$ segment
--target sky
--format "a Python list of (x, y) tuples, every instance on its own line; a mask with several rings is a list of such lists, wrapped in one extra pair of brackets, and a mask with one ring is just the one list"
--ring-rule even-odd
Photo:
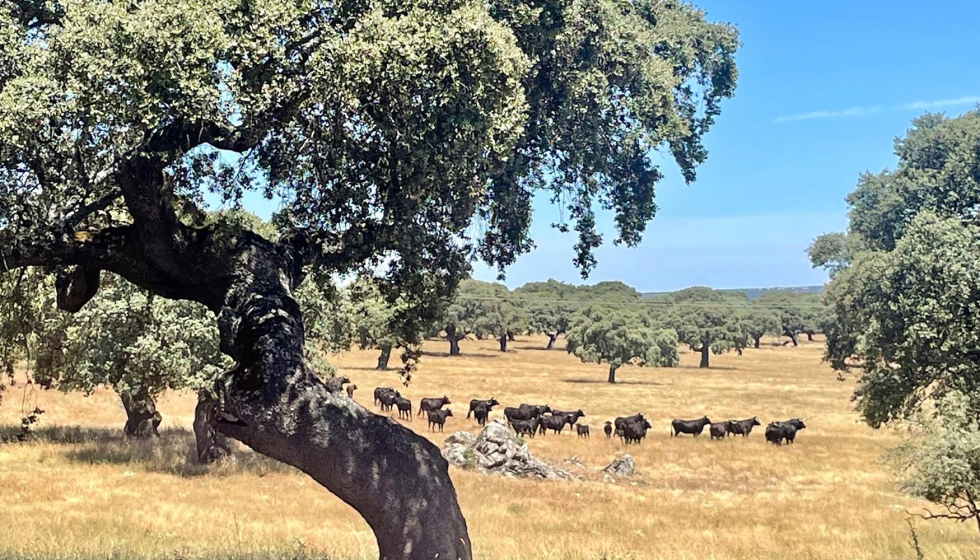
[[(711, 21), (728, 21), (738, 27), (742, 44), (736, 56), (740, 76), (735, 97), (725, 102), (716, 123), (704, 141), (710, 153), (694, 184), (685, 186), (674, 163), (666, 158), (661, 166), (667, 177), (657, 188), (658, 213), (638, 248), (614, 247), (611, 215), (597, 216), (606, 244), (597, 251), (598, 266), (586, 281), (572, 264), (575, 234), (561, 234), (549, 227), (560, 215), (544, 196), (535, 200), (532, 234), (538, 248), (509, 267), (505, 283), (512, 288), (527, 282), (552, 278), (573, 283), (620, 280), (642, 291), (670, 291), (694, 285), (722, 288), (784, 287), (822, 284), (827, 274), (811, 267), (804, 251), (817, 234), (846, 229), (846, 197), (863, 171), (877, 172), (894, 165), (893, 141), (908, 129), (913, 118), (927, 111), (957, 115), (980, 105), (980, 49), (976, 48), (976, 22), (980, 21), (980, 2), (947, 0), (926, 3), (904, 0), (885, 3), (844, 1), (798, 2), (759, 0), (694, 0)], [(475, 277), (495, 281), (496, 271), (477, 264)], [(248, 206), (265, 215), (253, 200)]]

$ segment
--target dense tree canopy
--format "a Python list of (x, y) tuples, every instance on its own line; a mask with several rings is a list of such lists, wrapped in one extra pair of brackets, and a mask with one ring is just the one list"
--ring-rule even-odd
[(581, 291), (578, 287), (551, 279), (545, 282), (531, 282), (515, 289), (515, 293), (521, 297), (520, 302), (526, 313), (529, 328), (532, 332), (544, 334), (549, 337), (546, 349), (551, 349), (559, 336), (566, 334), (573, 316), (582, 306), (581, 302), (578, 298)]
[(741, 319), (748, 306), (748, 301), (744, 294), (739, 295), (703, 287), (693, 287), (668, 295), (667, 300), (671, 305), (665, 321), (676, 331), (679, 341), (701, 355), (700, 368), (708, 368), (710, 353), (719, 354), (732, 350), (741, 350), (747, 346), (747, 336)]
[[(318, 381), (304, 359), (304, 325), (291, 291), (301, 285), (310, 266), (328, 275), (373, 269), (388, 300), (406, 299), (399, 321), (427, 324), (437, 309), (427, 303), (450, 295), (475, 256), (501, 268), (529, 249), (530, 197), (542, 188), (568, 207), (569, 227), (577, 231), (576, 262), (585, 274), (594, 266), (596, 208), (613, 211), (619, 242), (635, 246), (655, 211), (654, 188), (662, 176), (649, 152), (665, 147), (690, 183), (706, 154), (702, 140), (735, 85), (736, 32), (731, 26), (706, 22), (704, 13), (684, 3), (656, 0), (507, 3), (442, 0), (418, 2), (274, 1), (103, 2), (22, 0), (0, 12), (0, 272), (27, 266), (60, 267), (59, 308), (77, 312), (96, 295), (102, 271), (110, 271), (163, 298), (197, 301), (217, 316), (221, 350), (238, 364), (221, 380), (214, 425), (223, 433), (303, 470), (358, 510), (375, 531), (383, 558), (471, 557), (466, 528), (443, 460), (435, 446), (381, 417), (369, 415)], [(249, 188), (281, 196), (277, 243), (222, 219), (209, 224), (194, 207), (208, 190), (234, 202)]]
[(980, 251), (977, 209), (980, 205), (980, 151), (980, 111), (974, 110), (954, 119), (929, 114), (914, 120), (914, 127), (895, 144), (899, 162), (895, 169), (863, 176), (848, 200), (851, 207), (847, 238), (863, 249), (852, 254), (849, 265), (836, 274), (829, 286), (827, 298), (834, 312), (835, 328), (828, 335), (827, 359), (835, 369), (846, 370), (857, 365), (861, 373), (855, 398), (864, 417), (872, 426), (913, 415), (926, 402), (941, 402), (949, 393), (961, 393), (973, 399), (975, 410), (980, 411), (980, 401), (975, 400), (980, 376), (980, 332), (977, 318), (980, 307)]
[(608, 383), (616, 383), (616, 371), (623, 365), (629, 365), (675, 367), (678, 362), (677, 346), (678, 342), (677, 334), (673, 330), (660, 327), (653, 322), (647, 313), (598, 305), (587, 307), (575, 316), (567, 335), (567, 351), (588, 363), (609, 364)]

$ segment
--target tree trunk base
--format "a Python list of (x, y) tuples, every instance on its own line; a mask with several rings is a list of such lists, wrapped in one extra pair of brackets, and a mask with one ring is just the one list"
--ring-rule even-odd
[(159, 437), (158, 428), (162, 421), (162, 416), (157, 412), (153, 398), (143, 390), (134, 395), (125, 392), (119, 395), (127, 415), (127, 420), (123, 428), (125, 435), (129, 437), (142, 438)]
[(193, 427), (195, 432), (197, 459), (200, 464), (209, 464), (231, 455), (230, 443), (226, 436), (215, 429), (213, 424), (214, 420), (214, 412), (217, 406), (217, 402), (204, 392), (200, 392), (198, 398), (198, 403), (195, 409), (195, 415)]

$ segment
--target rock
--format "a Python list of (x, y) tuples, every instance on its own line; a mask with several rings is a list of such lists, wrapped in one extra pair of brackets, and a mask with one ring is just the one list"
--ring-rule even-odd
[(529, 453), (526, 444), (511, 436), (509, 428), (500, 420), (490, 421), (476, 436), (467, 432), (456, 432), (446, 439), (442, 452), (447, 461), (458, 467), (466, 469), (475, 469), (482, 473), (525, 478), (557, 479), (572, 480), (580, 478), (571, 473), (533, 457)]
[(571, 456), (573, 457), (563, 460), (562, 463), (564, 465), (584, 468), (585, 464), (579, 460), (578, 456)]
[(604, 473), (610, 474), (623, 477), (633, 476), (635, 473), (635, 468), (633, 460), (630, 455), (627, 454), (622, 457), (615, 460), (603, 469)]

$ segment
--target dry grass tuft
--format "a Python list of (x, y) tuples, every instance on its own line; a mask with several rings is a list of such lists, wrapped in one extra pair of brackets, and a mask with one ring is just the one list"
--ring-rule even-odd
[[(586, 467), (569, 467), (586, 478), (581, 482), (543, 482), (489, 477), (458, 469), (452, 472), (479, 558), (524, 560), (731, 559), (866, 559), (915, 558), (901, 506), (920, 505), (894, 492), (893, 475), (880, 463), (882, 452), (897, 443), (896, 435), (861, 425), (849, 402), (851, 388), (820, 363), (820, 344), (750, 350), (742, 356), (712, 357), (716, 369), (698, 371), (695, 356), (682, 353), (682, 367), (673, 369), (623, 368), (619, 385), (608, 385), (604, 366), (584, 365), (560, 350), (543, 352), (544, 339), (519, 339), (506, 355), (495, 351), (495, 341), (463, 343), (463, 357), (446, 357), (443, 344), (432, 340), (412, 387), (401, 391), (416, 404), (421, 397), (448, 394), (454, 401), (446, 434), (428, 434), (424, 419), (405, 424), (440, 444), (449, 431), (478, 429), (465, 415), (468, 399), (497, 397), (504, 406), (527, 402), (586, 411), (593, 438), (581, 441), (572, 432), (530, 440), (531, 452), (555, 463), (576, 456)], [(126, 559), (130, 558), (260, 560), (275, 558), (350, 560), (377, 557), (372, 533), (355, 512), (297, 471), (242, 449), (227, 463), (205, 468), (191, 463), (193, 395), (168, 394), (160, 404), (165, 429), (159, 441), (137, 442), (122, 438), (123, 410), (112, 392), (100, 391), (89, 397), (42, 390), (36, 397), (46, 413), (29, 443), (0, 443), (0, 559)], [(715, 420), (759, 416), (762, 423), (801, 415), (808, 425), (793, 446), (766, 446), (759, 426), (748, 439), (669, 438), (669, 422), (673, 417), (694, 418), (704, 414)], [(917, 523), (916, 533), (926, 559), (977, 557), (977, 535), (963, 524)], [(353, 352), (335, 358), (340, 370), (361, 387), (354, 397), (369, 406), (374, 386), (397, 386), (397, 376), (369, 369), (376, 357), (373, 352)], [(646, 442), (629, 448), (601, 436), (604, 420), (642, 411), (654, 426)], [(0, 407), (0, 441), (9, 441), (19, 428), (20, 387), (13, 387)], [(614, 484), (603, 482), (598, 470), (627, 451), (633, 455), (640, 475)]]

